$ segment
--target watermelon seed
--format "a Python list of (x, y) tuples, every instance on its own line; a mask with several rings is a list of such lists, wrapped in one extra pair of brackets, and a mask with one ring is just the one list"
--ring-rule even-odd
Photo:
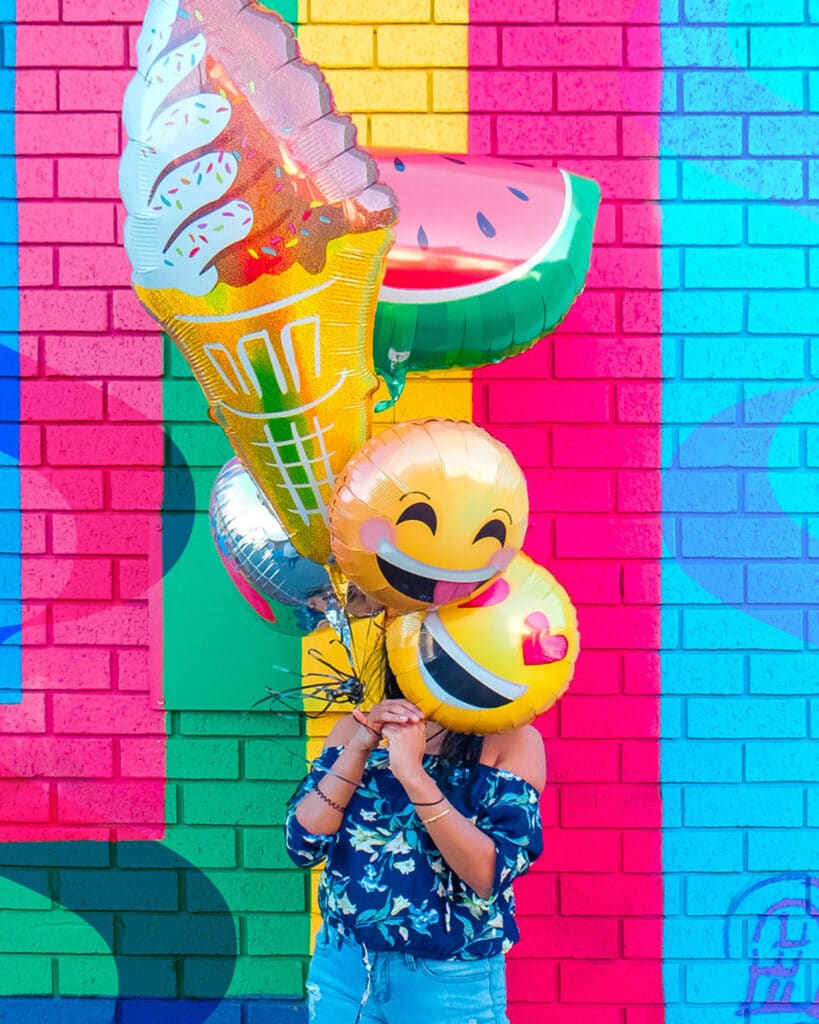
[(427, 236), (422, 226), (419, 226), (417, 237), (418, 246), (425, 250), (429, 245), (429, 241)]
[(406, 165), (399, 157), (395, 157), (393, 161), (395, 169), (399, 172), (404, 172)]
[(524, 192), (518, 189), (511, 186), (506, 186), (512, 195), (519, 199), (523, 201), (529, 201), (529, 196)]
[(486, 237), (491, 238), (496, 235), (496, 230), (489, 220), (479, 211), (477, 214), (477, 222), (480, 229)]

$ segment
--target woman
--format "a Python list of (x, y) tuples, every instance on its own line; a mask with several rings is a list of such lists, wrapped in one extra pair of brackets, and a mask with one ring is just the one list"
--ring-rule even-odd
[(517, 939), (511, 883), (543, 849), (538, 797), (545, 783), (545, 758), (541, 737), (531, 725), (515, 732), (482, 737), (452, 733), (425, 719), (418, 708), (400, 695), (390, 695), (365, 714), (358, 709), (335, 725), (318, 760), (289, 803), (286, 825), (288, 852), (297, 865), (311, 866), (327, 858), (318, 893), (323, 920), (307, 981), (310, 1024), (507, 1024), (504, 954)]

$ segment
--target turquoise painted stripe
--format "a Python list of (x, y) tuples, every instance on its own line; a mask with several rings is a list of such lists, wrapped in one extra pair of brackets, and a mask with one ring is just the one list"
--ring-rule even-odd
[(20, 398), (19, 389), (19, 317), (17, 231), (17, 205), (14, 133), (15, 81), (15, 3), (3, 0), (0, 4), (0, 29), (2, 33), (2, 63), (0, 67), (0, 308), (4, 312), (0, 321), (0, 703), (17, 703), (22, 699), (21, 678), (21, 518), (20, 514), (19, 437)]
[(815, 289), (819, 279), (819, 175), (811, 155), (817, 153), (816, 76), (802, 70), (816, 54), (818, 7), (795, 0), (663, 0), (662, 41), (666, 78), (676, 81), (676, 107), (661, 118), (661, 195), (663, 203), (664, 355), (668, 378), (664, 391), (664, 604), (677, 629), (663, 640), (663, 691), (684, 723), (683, 736), (661, 745), (666, 886), (665, 977), (668, 1024), (724, 1021), (761, 1014), (781, 1020), (816, 1016), (816, 978), (808, 978), (807, 960), (817, 956), (812, 870), (819, 873), (814, 827), (819, 824), (814, 765), (819, 670), (807, 652), (819, 639), (819, 345), (810, 335), (819, 323)]

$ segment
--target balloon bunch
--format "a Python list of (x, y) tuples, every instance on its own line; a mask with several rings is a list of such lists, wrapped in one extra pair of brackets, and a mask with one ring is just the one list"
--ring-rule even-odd
[[(120, 164), (120, 189), (127, 211), (124, 236), (136, 294), (187, 359), (236, 455), (217, 476), (211, 499), (211, 526), (226, 571), (260, 615), (300, 635), (326, 620), (351, 654), (353, 621), (382, 611), (388, 655), (404, 692), (440, 722), (473, 732), (507, 728), (529, 720), (566, 688), (577, 651), (576, 625), (568, 596), (551, 576), (520, 553), (527, 519), (525, 480), (507, 449), (477, 427), (448, 420), (401, 424), (371, 438), (372, 395), (380, 375), (397, 402), (409, 373), (498, 362), (529, 347), (559, 324), (586, 281), (599, 194), (597, 184), (557, 169), (438, 154), (369, 154), (358, 147), (352, 120), (337, 112), (320, 68), (303, 60), (290, 26), (255, 0), (150, 0), (137, 47), (138, 70), (126, 93), (122, 116), (129, 139)], [(350, 672), (332, 670), (322, 692), (357, 698)]]
[(401, 691), (429, 717), (457, 731), (483, 733), (519, 727), (553, 703), (568, 687), (579, 646), (576, 617), (567, 594), (554, 578), (520, 551), (529, 517), (525, 477), (506, 446), (472, 423), (433, 419), (397, 424), (366, 443), (345, 468), (337, 482), (330, 508), (333, 555), (347, 578), (387, 607), (387, 654)]

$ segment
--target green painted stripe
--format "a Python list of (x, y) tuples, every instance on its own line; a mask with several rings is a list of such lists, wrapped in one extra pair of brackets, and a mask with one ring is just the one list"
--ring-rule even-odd
[[(234, 454), (223, 433), (208, 417), (205, 400), (186, 363), (166, 337), (166, 373), (163, 385), (163, 410), (170, 441), (166, 459), (163, 528), (166, 573), (163, 582), (163, 685), (168, 717), (168, 828), (165, 843), (207, 874), (233, 911), (241, 946), (230, 992), (231, 996), (301, 996), (302, 958), (309, 953), (309, 913), (306, 877), (294, 871), (284, 852), (280, 826), (284, 801), (302, 773), (306, 742), (302, 723), (295, 715), (250, 709), (269, 686), (282, 689), (300, 683), (301, 643), (260, 619), (236, 591), (220, 563), (210, 532), (207, 511), (211, 487), (218, 470)], [(265, 4), (297, 28), (297, 0), (265, 0)], [(202, 977), (186, 980), (202, 997), (215, 964), (205, 964)], [(270, 901), (276, 892), (284, 910)]]

